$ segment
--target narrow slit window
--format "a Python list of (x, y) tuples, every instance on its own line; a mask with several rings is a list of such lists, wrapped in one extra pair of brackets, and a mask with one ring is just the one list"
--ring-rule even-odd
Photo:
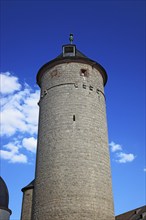
[(73, 121), (75, 121), (75, 115), (73, 115)]

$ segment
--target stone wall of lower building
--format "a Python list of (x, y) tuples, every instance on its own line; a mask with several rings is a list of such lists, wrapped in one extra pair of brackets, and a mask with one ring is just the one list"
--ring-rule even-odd
[(22, 207), (21, 216), (21, 220), (32, 220), (32, 203), (33, 193), (33, 189), (27, 189), (27, 190), (23, 192), (23, 198)]

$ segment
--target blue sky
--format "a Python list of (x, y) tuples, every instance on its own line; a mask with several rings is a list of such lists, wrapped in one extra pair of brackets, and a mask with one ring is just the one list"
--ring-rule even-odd
[(38, 109), (37, 103), (39, 98), (39, 88), (36, 84), (36, 75), (39, 68), (45, 63), (54, 58), (61, 53), (62, 45), (69, 43), (69, 34), (74, 32), (74, 42), (79, 50), (92, 59), (103, 65), (108, 74), (108, 81), (105, 88), (109, 139), (109, 146), (111, 161), (112, 178), (115, 213), (116, 215), (146, 204), (145, 179), (146, 172), (145, 133), (145, 60), (146, 19), (145, 2), (142, 0), (102, 1), (15, 1), (1, 0), (1, 55), (0, 59), (1, 73), (1, 152), (0, 173), (8, 185), (10, 197), (10, 202), (9, 206), (13, 213), (10, 220), (16, 220), (20, 219), (22, 196), (21, 188), (28, 184), (34, 177), (37, 135)]

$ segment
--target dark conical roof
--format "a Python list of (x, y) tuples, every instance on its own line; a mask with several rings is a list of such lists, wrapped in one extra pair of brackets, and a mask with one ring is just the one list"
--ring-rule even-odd
[(1, 176), (0, 179), (0, 207), (8, 208), (9, 198), (8, 188), (7, 188), (6, 184), (2, 178)]
[(9, 201), (9, 196), (8, 189), (6, 184), (0, 175), (0, 209), (3, 209), (9, 211), (11, 215), (11, 211), (8, 207)]
[[(58, 56), (54, 59), (43, 65), (38, 72), (37, 77), (37, 82), (39, 86), (41, 78), (45, 71), (55, 66), (56, 65), (64, 63), (68, 63), (72, 62), (83, 63), (88, 64), (95, 68), (99, 71), (103, 78), (104, 85), (106, 84), (107, 80), (107, 74), (105, 70), (100, 64), (93, 60), (92, 60), (86, 56), (76, 48), (76, 45), (72, 44), (66, 44), (68, 45), (63, 45), (63, 52)], [(65, 48), (72, 48), (70, 47), (75, 48), (73, 52), (74, 55), (70, 56), (70, 52), (66, 53), (69, 55), (64, 55), (65, 53)]]
[(31, 181), (28, 185), (21, 189), (23, 190), (20, 191), (24, 192), (29, 189), (33, 189), (34, 187), (34, 182), (36, 180)]

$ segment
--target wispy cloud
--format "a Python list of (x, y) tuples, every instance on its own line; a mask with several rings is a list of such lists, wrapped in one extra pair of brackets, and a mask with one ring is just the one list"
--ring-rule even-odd
[(122, 150), (122, 146), (118, 144), (116, 144), (112, 141), (109, 145), (111, 148), (111, 152), (121, 151)]
[[(18, 77), (14, 76), (11, 73), (7, 72), (0, 74), (1, 82), (1, 88), (0, 92), (1, 96), (1, 122), (0, 120), (1, 134), (2, 138), (8, 139), (11, 138), (11, 142), (3, 146), (3, 148), (0, 152), (1, 158), (13, 163), (19, 162), (23, 163), (27, 163), (28, 160), (26, 155), (22, 154), (21, 151), (23, 149), (27, 150), (27, 152), (31, 152), (35, 153), (36, 149), (36, 136), (38, 128), (38, 111), (39, 111), (37, 103), (39, 99), (39, 90), (34, 90), (27, 84), (20, 84)], [(21, 147), (18, 146), (21, 145)], [(17, 143), (16, 141), (17, 138)]]
[(26, 155), (23, 154), (19, 152), (19, 148), (16, 143), (10, 143), (8, 144), (3, 146), (4, 149), (5, 147), (5, 150), (0, 150), (0, 154), (1, 158), (7, 160), (12, 163), (27, 163), (28, 160)]
[(33, 153), (37, 152), (36, 151), (37, 141), (34, 137), (29, 137), (31, 138), (24, 138), (22, 142), (23, 147), (29, 151)]
[(17, 139), (15, 138), (10, 142), (7, 144), (3, 146), (3, 150), (0, 150), (0, 157), (3, 159), (7, 160), (11, 163), (27, 163), (28, 161), (28, 156), (23, 153), (19, 153), (23, 150), (24, 152), (24, 149), (32, 153), (36, 153), (36, 151), (37, 139), (36, 139), (33, 137), (26, 138), (22, 138), (18, 137)]
[(21, 85), (18, 81), (18, 78), (14, 76), (13, 76), (8, 72), (4, 72), (6, 73), (2, 73), (0, 74), (1, 88), (1, 93), (3, 94), (7, 94), (12, 93), (16, 91), (19, 91), (21, 89)]
[[(16, 91), (12, 93), (6, 94), (8, 95), (2, 93), (1, 102), (1, 120), (0, 124), (1, 128), (1, 136), (11, 136), (15, 134), (17, 132), (25, 132), (31, 134), (35, 134), (37, 133), (38, 113), (38, 108), (37, 104), (39, 97), (39, 91), (37, 90), (33, 91), (27, 84), (25, 84), (23, 89), (19, 90), (21, 91)], [(13, 76), (9, 75), (9, 76), (7, 74), (7, 80), (8, 82), (8, 77), (11, 82), (11, 76), (13, 79)]]
[(125, 153), (122, 146), (119, 144), (117, 144), (112, 141), (113, 142), (109, 143), (110, 148), (112, 153), (114, 153), (114, 161), (118, 163), (124, 163), (131, 162), (137, 157), (132, 153)]
[(135, 155), (131, 153), (128, 154), (121, 152), (117, 153), (116, 155), (118, 159), (116, 159), (116, 162), (121, 163), (133, 162), (132, 161), (137, 157)]
[(144, 172), (146, 172), (146, 168), (144, 168)]

